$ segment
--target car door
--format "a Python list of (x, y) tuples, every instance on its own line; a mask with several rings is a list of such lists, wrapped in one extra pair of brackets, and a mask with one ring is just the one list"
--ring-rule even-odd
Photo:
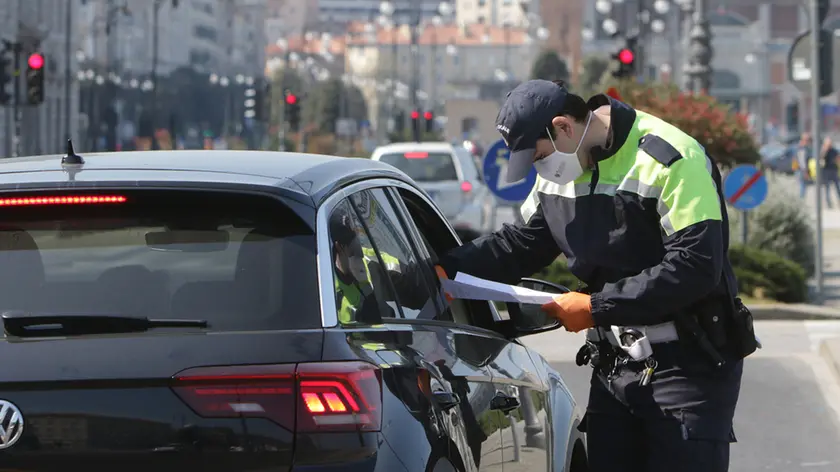
[[(547, 388), (525, 347), (515, 341), (509, 341), (498, 335), (483, 336), (475, 343), (480, 345), (482, 354), (489, 354), (483, 362), (490, 370), (494, 392), (490, 401), (489, 421), (501, 436), (503, 470), (522, 471), (548, 470), (550, 466), (548, 439)], [(441, 253), (453, 247), (457, 244), (445, 224), (423, 198), (405, 188), (397, 191), (405, 210), (411, 215), (415, 236), (422, 240), (430, 264)], [(455, 315), (455, 322), (463, 326), (480, 327), (490, 327), (499, 316), (488, 302), (454, 300), (450, 309)], [(439, 283), (435, 278), (436, 289), (441, 291)]]
[[(411, 415), (424, 424), (428, 452), (418, 455), (416, 451), (426, 449), (426, 444), (417, 444), (402, 437), (394, 437), (390, 444), (412, 449), (403, 451), (401, 455), (416, 459), (412, 466), (429, 470), (444, 459), (454, 464), (463, 464), (466, 470), (501, 470), (501, 449), (500, 434), (484, 435), (476, 418), (486, 417), (494, 390), (481, 348), (472, 339), (455, 329), (451, 314), (441, 302), (440, 291), (432, 289), (435, 278), (428, 261), (420, 258), (415, 241), (406, 231), (406, 219), (395, 206), (392, 194), (385, 188), (370, 188), (350, 195), (347, 199), (365, 233), (362, 239), (363, 251), (377, 262), (369, 267), (387, 268), (374, 278), (377, 293), (391, 293), (382, 297), (391, 306), (379, 312), (384, 313), (381, 321), (392, 335), (389, 342), (376, 352), (389, 367), (393, 389)], [(476, 464), (482, 460), (482, 456), (471, 452), (492, 449), (497, 452), (496, 468), (489, 467), (493, 461), (487, 460), (488, 467), (479, 469)], [(457, 356), (457, 346), (471, 350), (472, 356)]]
[(458, 401), (444, 413), (444, 426), (448, 429), (451, 442), (453, 460), (460, 461), (465, 471), (502, 471), (502, 449), (500, 429), (503, 420), (501, 414), (490, 409), (495, 390), (487, 363), (499, 353), (494, 333), (478, 329), (463, 321), (467, 309), (459, 301), (452, 304), (447, 302), (434, 275), (430, 256), (412, 220), (412, 216), (401, 202), (398, 192), (389, 191), (387, 196), (401, 227), (406, 233), (418, 261), (429, 276), (427, 282), (435, 294), (437, 311), (432, 317), (420, 314), (393, 321), (390, 329), (411, 331), (413, 338), (412, 349), (420, 353), (426, 362), (438, 367), (437, 371), (440, 391), (432, 393), (445, 399), (444, 381)]

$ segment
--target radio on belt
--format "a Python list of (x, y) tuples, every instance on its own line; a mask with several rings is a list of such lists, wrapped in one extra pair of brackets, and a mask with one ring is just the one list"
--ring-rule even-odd
[(619, 347), (629, 356), (636, 361), (642, 361), (652, 356), (653, 352), (651, 344), (649, 340), (645, 334), (635, 329), (629, 328), (623, 328), (616, 326), (612, 326), (611, 329), (613, 334), (618, 342)]

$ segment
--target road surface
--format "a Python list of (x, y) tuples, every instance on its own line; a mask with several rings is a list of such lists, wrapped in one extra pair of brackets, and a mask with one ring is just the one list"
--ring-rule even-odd
[[(757, 321), (755, 329), (765, 347), (746, 360), (741, 396), (735, 420), (735, 431), (739, 442), (732, 447), (731, 471), (736, 472), (781, 471), (840, 471), (840, 385), (816, 350), (821, 339), (840, 335), (840, 321)], [(522, 339), (525, 343), (537, 349), (563, 376), (578, 402), (585, 406), (591, 369), (574, 365), (573, 356), (583, 341), (581, 335), (555, 331)]]

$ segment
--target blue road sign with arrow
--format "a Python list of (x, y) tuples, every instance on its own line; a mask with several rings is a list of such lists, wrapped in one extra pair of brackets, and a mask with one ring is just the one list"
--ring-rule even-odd
[(766, 199), (768, 192), (768, 183), (766, 177), (761, 173), (759, 169), (751, 165), (740, 165), (735, 167), (728, 173), (723, 182), (723, 191), (726, 201), (736, 209), (744, 211), (751, 210), (759, 206)]
[(484, 158), (483, 165), (484, 180), (490, 190), (498, 199), (514, 203), (523, 202), (528, 196), (536, 183), (537, 173), (533, 165), (527, 177), (519, 181), (510, 183), (506, 181), (507, 168), (510, 156), (510, 151), (504, 141), (500, 139), (489, 148)]

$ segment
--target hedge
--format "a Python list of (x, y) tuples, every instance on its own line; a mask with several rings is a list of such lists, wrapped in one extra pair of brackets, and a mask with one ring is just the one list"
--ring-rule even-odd
[[(797, 264), (783, 258), (772, 252), (748, 247), (738, 244), (734, 244), (730, 247), (729, 256), (738, 281), (740, 295), (789, 303), (797, 303), (804, 302), (807, 297), (807, 282), (805, 271)], [(538, 273), (534, 277), (568, 287), (574, 291), (583, 285), (568, 269), (565, 260), (559, 259)]]

